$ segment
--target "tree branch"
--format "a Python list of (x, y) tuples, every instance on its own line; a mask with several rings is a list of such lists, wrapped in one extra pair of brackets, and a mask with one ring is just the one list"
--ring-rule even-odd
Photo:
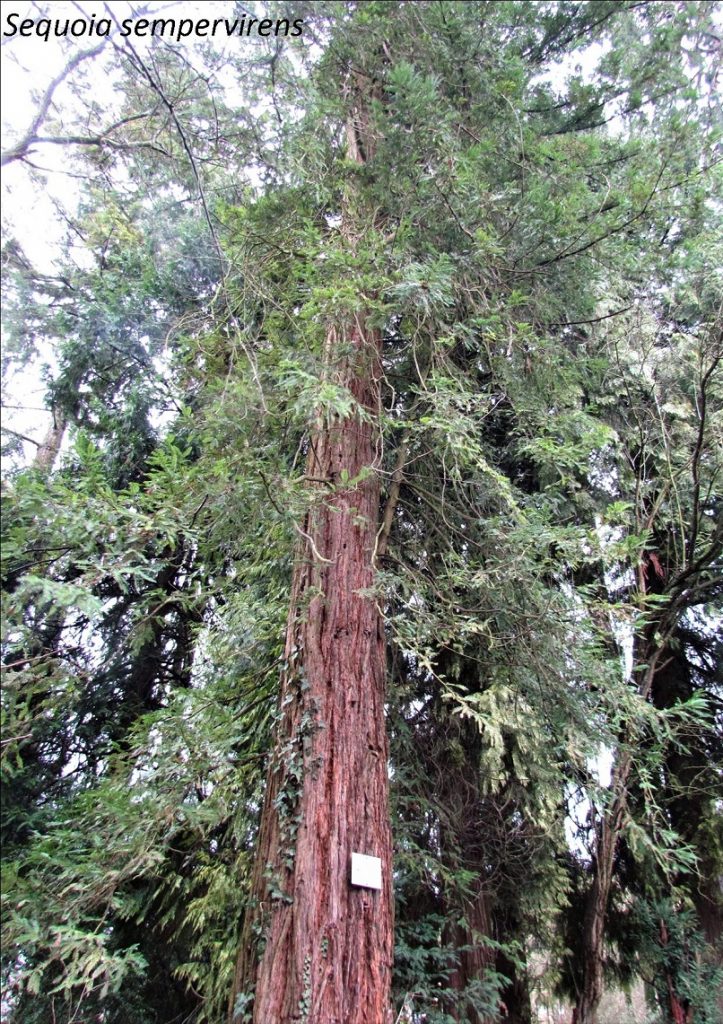
[(700, 506), (700, 462), (704, 443), (707, 424), (707, 389), (712, 377), (720, 362), (721, 352), (717, 350), (706, 372), (701, 376), (699, 396), (697, 401), (699, 422), (695, 446), (691, 463), (691, 467), (693, 483), (693, 506), (691, 520), (691, 532), (689, 540), (687, 565), (689, 569), (693, 564), (698, 533)]
[(38, 448), (42, 447), (42, 443), (24, 434), (4, 426), (0, 426), (0, 429), (3, 433), (8, 434), (22, 441), (30, 443), (34, 445)]
[(404, 437), (400, 444), (394, 469), (392, 473), (389, 493), (384, 512), (382, 523), (376, 537), (375, 548), (372, 559), (372, 564), (376, 564), (385, 554), (392, 527), (394, 515), (398, 502), (407, 456), (407, 441)]
[[(226, 265), (222, 249), (210, 213), (196, 160), (183, 128), (177, 115), (173, 103), (169, 100), (161, 86), (130, 42), (126, 42), (126, 55), (130, 54), (132, 62), (141, 73), (166, 109), (177, 131), (191, 168), (196, 184), (203, 211), (219, 261), (221, 269)], [(108, 14), (117, 25), (117, 19), (106, 2), (105, 7)]]
[(5, 166), (14, 161), (22, 159), (37, 140), (37, 133), (46, 119), (53, 101), (54, 95), (56, 90), (82, 62), (99, 54), (106, 45), (107, 38), (89, 50), (80, 51), (70, 58), (62, 70), (55, 76), (46, 89), (35, 117), (25, 134), (16, 145), (2, 153), (0, 160), (0, 165)]

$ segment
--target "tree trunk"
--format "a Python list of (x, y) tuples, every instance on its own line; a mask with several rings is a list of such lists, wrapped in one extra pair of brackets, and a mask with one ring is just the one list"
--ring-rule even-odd
[(617, 843), (624, 818), (628, 779), (630, 770), (630, 755), (622, 752), (614, 769), (612, 784), (614, 794), (610, 811), (604, 815), (598, 830), (597, 846), (593, 863), (593, 882), (587, 899), (581, 939), (583, 976), (581, 989), (573, 1017), (575, 1024), (595, 1024), (598, 1007), (603, 994), (604, 936)]
[(463, 1024), (490, 1024), (490, 1019), (474, 1006), (474, 988), (485, 981), (486, 974), (494, 968), (496, 955), (494, 948), (486, 942), (493, 937), (491, 894), (485, 868), (488, 858), (484, 843), (484, 813), (479, 781), (481, 746), (481, 736), (475, 724), (449, 715), (446, 724), (447, 739), (457, 745), (458, 755), (454, 762), (448, 750), (440, 753), (441, 770), (436, 783), (438, 798), (445, 810), (446, 822), (440, 823), (440, 842), (444, 864), (452, 874), (461, 870), (476, 875), (463, 896), (454, 886), (446, 895), (448, 924), (445, 938), (455, 952), (454, 964), (449, 974), (448, 987), (457, 995), (444, 1006), (450, 1018)]
[[(458, 996), (445, 1000), (445, 1012), (461, 1024), (488, 1024), (499, 1019), (516, 1024), (530, 1024), (531, 1010), (529, 987), (525, 976), (498, 945), (524, 933), (516, 917), (517, 909), (512, 900), (501, 897), (493, 879), (497, 865), (490, 833), (490, 808), (494, 808), (493, 817), (504, 824), (505, 807), (511, 799), (504, 791), (495, 796), (483, 796), (480, 787), (480, 767), (483, 748), (482, 737), (476, 724), (449, 713), (446, 703), (439, 701), (437, 719), (443, 729), (442, 749), (429, 745), (426, 764), (443, 817), (440, 827), (440, 843), (443, 861), (451, 876), (463, 869), (471, 878), (464, 896), (453, 887), (441, 890), (449, 923), (444, 938), (457, 953), (446, 984)], [(457, 680), (472, 693), (479, 687), (479, 668), (477, 663), (443, 650), (437, 658), (436, 669), (442, 676), (454, 669)], [(490, 981), (495, 972), (505, 976), (509, 981), (498, 993), (498, 1002), (490, 1014), (474, 1006), (475, 995), (479, 1006), (480, 988)]]
[[(581, 939), (582, 955), (582, 984), (573, 1016), (574, 1024), (595, 1024), (599, 1005), (603, 993), (604, 941), (608, 908), (618, 843), (625, 821), (631, 772), (633, 768), (633, 750), (637, 741), (637, 726), (632, 722), (626, 731), (613, 768), (609, 809), (603, 812), (597, 831), (597, 839), (592, 866), (593, 881), (587, 899)], [(634, 644), (633, 677), (639, 676), (638, 694), (644, 700), (648, 700), (664, 647), (653, 649), (649, 640), (638, 639)]]
[[(448, 984), (450, 989), (462, 994), (476, 982), (482, 981), (486, 973), (495, 966), (495, 952), (483, 942), (492, 935), (492, 923), (489, 905), (489, 894), (485, 891), (483, 883), (479, 878), (475, 884), (475, 893), (464, 908), (464, 921), (453, 924), (450, 928), (447, 936), (458, 953), (458, 960), (450, 974)], [(491, 1018), (485, 1016), (471, 1005), (461, 1008), (450, 1006), (448, 1010), (450, 1017), (462, 1024), (491, 1024)]]
[[(693, 1017), (692, 1008), (680, 996), (677, 991), (673, 975), (669, 969), (665, 971), (666, 986), (666, 995), (667, 1013), (670, 1024), (691, 1024)], [(665, 949), (669, 942), (668, 928), (662, 918), (659, 923), (659, 939), (661, 948)]]
[[(334, 416), (316, 425), (307, 455), (307, 478), (318, 493), (307, 514), (293, 576), (276, 736), (268, 774), (252, 888), (252, 903), (246, 914), (230, 1007), (230, 1020), (258, 1024), (392, 1024), (391, 983), (393, 956), (392, 842), (389, 815), (388, 747), (385, 722), (386, 646), (383, 618), (373, 591), (376, 550), (380, 529), (380, 483), (381, 333), (367, 325), (364, 315), (355, 311), (341, 317), (327, 330), (324, 373), (349, 392), (359, 407), (345, 418)], [(353, 72), (348, 83), (347, 151), (349, 160), (362, 165), (374, 155), (374, 136), (369, 127), (369, 98), (380, 98), (373, 76)], [(350, 885), (352, 852), (381, 859), (381, 890)], [(343, 201), (341, 230), (351, 254), (365, 229), (352, 184)]]
[[(532, 1024), (532, 1005), (529, 979), (526, 970), (511, 959), (502, 950), (497, 953), (495, 969), (508, 980), (502, 989), (500, 1004), (501, 1020), (506, 1024)], [(518, 924), (513, 927), (509, 921), (500, 922), (498, 914), (496, 930), (498, 941), (510, 935), (518, 935), (522, 932)]]
[[(719, 861), (714, 844), (704, 840), (706, 819), (711, 813), (711, 795), (700, 784), (700, 766), (710, 758), (709, 747), (715, 736), (714, 712), (711, 701), (710, 721), (696, 728), (694, 736), (688, 735), (684, 744), (673, 745), (666, 753), (664, 763), (667, 780), (663, 796), (670, 822), (682, 843), (689, 844), (696, 850), (697, 861), (694, 873), (684, 881), (697, 914), (698, 924), (706, 943), (703, 959), (713, 965), (723, 967), (723, 896), (719, 874)], [(687, 645), (697, 636), (684, 627), (675, 634), (676, 645), (669, 651), (664, 664), (656, 674), (650, 696), (656, 708), (666, 710), (688, 701), (694, 693), (715, 688), (715, 676), (707, 676), (698, 669), (694, 676), (693, 664)], [(675, 1024), (694, 1018), (694, 1008), (676, 994), (670, 973), (667, 979), (667, 999), (669, 1020)], [(667, 928), (661, 919), (660, 926), (660, 945), (668, 946)], [(723, 990), (717, 1000), (723, 1021)]]
[(53, 411), (53, 422), (49, 428), (42, 443), (38, 448), (32, 466), (46, 477), (52, 470), (60, 450), (68, 423), (66, 413)]
[[(252, 1020), (259, 1024), (386, 1024), (391, 1018), (389, 1001), (393, 952), (393, 906), (385, 713), (385, 639), (382, 617), (373, 594), (373, 558), (379, 518), (380, 476), (361, 472), (375, 465), (378, 455), (377, 414), (380, 382), (379, 335), (357, 317), (348, 329), (329, 331), (328, 351), (340, 353), (335, 374), (370, 416), (354, 416), (320, 427), (311, 441), (306, 472), (320, 492), (303, 525), (304, 542), (294, 571), (281, 686), (280, 716), (263, 809), (253, 889), (255, 905), (247, 915), (230, 1013), (234, 1021)], [(375, 856), (382, 860), (382, 891), (350, 886), (351, 852)], [(253, 996), (253, 1016), (243, 1016), (247, 1009)]]

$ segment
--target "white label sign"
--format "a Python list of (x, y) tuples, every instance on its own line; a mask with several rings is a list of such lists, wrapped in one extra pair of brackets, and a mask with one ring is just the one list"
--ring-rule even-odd
[(354, 886), (382, 890), (382, 866), (380, 858), (352, 852), (351, 865), (351, 884)]

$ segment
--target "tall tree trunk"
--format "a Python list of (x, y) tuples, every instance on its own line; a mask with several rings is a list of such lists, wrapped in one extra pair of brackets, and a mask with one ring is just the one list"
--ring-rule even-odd
[(489, 1024), (489, 1019), (474, 1006), (474, 990), (494, 967), (496, 954), (489, 942), (493, 935), (491, 897), (486, 868), (488, 857), (484, 843), (484, 813), (479, 780), (481, 749), (481, 736), (476, 724), (448, 715), (446, 725), (447, 742), (456, 744), (457, 757), (452, 759), (449, 749), (434, 753), (440, 760), (439, 776), (436, 781), (437, 798), (445, 810), (446, 822), (440, 823), (440, 840), (443, 861), (451, 874), (462, 870), (473, 876), (464, 895), (454, 886), (446, 896), (448, 924), (445, 938), (455, 952), (454, 964), (449, 974), (448, 986), (456, 995), (444, 1005), (449, 1017), (463, 1024)]
[[(364, 315), (354, 311), (328, 327), (325, 350), (325, 373), (350, 392), (359, 408), (346, 417), (319, 421), (310, 441), (306, 473), (318, 493), (307, 514), (294, 572), (280, 691), (279, 720), (268, 774), (252, 888), (252, 903), (246, 915), (230, 1006), (231, 1021), (253, 1020), (253, 1024), (390, 1024), (393, 947), (392, 843), (389, 816), (388, 746), (385, 721), (386, 645), (383, 618), (372, 590), (377, 541), (380, 531), (380, 477), (375, 470), (380, 456), (381, 333), (367, 325)], [(369, 91), (377, 87), (370, 75), (352, 74), (348, 91), (347, 147), (349, 159), (362, 165), (373, 156), (374, 138), (369, 129)], [(351, 886), (352, 852), (381, 859), (381, 889)], [(351, 188), (343, 203), (341, 232), (351, 253), (364, 229)]]
[[(529, 1024), (531, 1017), (529, 986), (524, 972), (497, 946), (521, 935), (518, 909), (512, 900), (502, 897), (490, 877), (500, 865), (495, 862), (494, 841), (490, 843), (490, 808), (494, 808), (493, 816), (505, 830), (505, 807), (514, 801), (503, 791), (496, 795), (482, 795), (479, 776), (484, 742), (476, 723), (451, 714), (444, 701), (439, 701), (436, 720), (443, 726), (444, 736), (442, 749), (430, 745), (426, 764), (439, 805), (445, 810), (439, 832), (442, 857), (450, 874), (463, 870), (470, 879), (464, 896), (453, 888), (441, 891), (450, 923), (444, 937), (457, 953), (448, 980), (448, 988), (460, 996), (450, 998), (445, 1005), (446, 1014), (461, 1024), (489, 1024), (499, 1018), (517, 1024)], [(453, 667), (458, 681), (472, 692), (479, 687), (479, 664), (471, 659), (461, 659), (444, 649), (437, 658), (436, 671), (445, 676)], [(498, 993), (499, 1001), (490, 1014), (473, 1006), (473, 995), (465, 1004), (464, 994), (489, 981), (495, 971), (509, 980)]]
[[(526, 962), (526, 951), (522, 951), (523, 965), (510, 958), (503, 949), (497, 952), (495, 967), (498, 973), (508, 979), (501, 991), (500, 1010), (504, 1024), (532, 1024), (532, 1005), (529, 978), (524, 966)], [(496, 936), (499, 941), (503, 941), (509, 937), (516, 937), (522, 934), (519, 918), (518, 908), (513, 904), (509, 909), (505, 907), (496, 916)]]
[[(666, 754), (664, 762), (666, 781), (663, 797), (671, 825), (683, 843), (691, 845), (696, 851), (696, 866), (687, 879), (683, 873), (678, 879), (678, 885), (685, 885), (697, 914), (698, 925), (706, 943), (702, 958), (712, 965), (723, 967), (723, 897), (716, 843), (706, 843), (706, 819), (712, 813), (710, 792), (700, 784), (701, 767), (711, 758), (710, 745), (716, 742), (714, 713), (712, 700), (708, 724), (698, 723), (694, 735), (687, 734), (684, 744), (674, 744)], [(686, 702), (697, 692), (712, 690), (716, 685), (714, 671), (705, 673), (706, 639), (683, 627), (675, 636), (676, 643), (669, 653), (664, 664), (656, 674), (650, 697), (656, 707), (663, 711)], [(669, 1020), (674, 1024), (693, 1019), (696, 1009), (676, 993), (674, 974), (668, 973), (666, 987)], [(669, 938), (665, 922), (661, 919), (659, 926), (659, 937), (662, 947), (668, 946)], [(691, 647), (702, 660), (696, 670), (691, 659)], [(718, 997), (720, 1017), (723, 1021), (723, 990)], [(696, 651), (696, 639), (701, 643), (701, 649)]]
[[(715, 861), (715, 855), (706, 850), (701, 852), (699, 863), (700, 881), (692, 896), (701, 930), (707, 944), (705, 959), (719, 969), (723, 969), (723, 885)], [(717, 993), (716, 1004), (721, 1020), (723, 1020), (723, 986)]]
[[(673, 974), (669, 969), (665, 971), (666, 987), (666, 995), (665, 1000), (668, 1019), (671, 1024), (691, 1024), (693, 1017), (693, 1010), (680, 995), (677, 990)], [(661, 919), (659, 923), (659, 941), (661, 946), (664, 950), (669, 945), (669, 934), (665, 922)]]
[[(474, 890), (464, 909), (464, 919), (450, 926), (447, 937), (458, 953), (458, 959), (449, 976), (448, 987), (461, 995), (476, 982), (481, 982), (488, 971), (495, 968), (495, 953), (484, 941), (492, 936), (492, 922), (489, 904), (490, 898), (480, 878), (474, 884)], [(466, 1005), (463, 1009), (453, 1006), (448, 1007), (449, 1016), (462, 1024), (491, 1024), (491, 1018), (485, 1016), (471, 1005)]]
[[(328, 351), (343, 353), (335, 373), (370, 416), (354, 416), (320, 427), (309, 444), (308, 477), (324, 482), (306, 520), (301, 554), (295, 567), (281, 687), (280, 716), (263, 809), (253, 889), (256, 907), (248, 914), (237, 969), (231, 1014), (247, 1005), (253, 992), (253, 1022), (266, 1024), (388, 1024), (393, 945), (393, 908), (386, 735), (384, 709), (386, 665), (383, 621), (371, 589), (374, 580), (372, 563), (379, 516), (380, 482), (377, 473), (362, 473), (377, 461), (377, 422), (380, 380), (379, 335), (357, 318), (346, 330), (330, 329)], [(382, 862), (382, 891), (350, 886), (351, 852), (379, 857)]]

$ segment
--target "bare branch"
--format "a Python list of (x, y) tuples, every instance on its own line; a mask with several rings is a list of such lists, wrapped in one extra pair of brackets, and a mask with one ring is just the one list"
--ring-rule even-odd
[(36, 114), (26, 133), (16, 145), (2, 153), (0, 160), (0, 165), (5, 166), (10, 163), (24, 158), (32, 147), (37, 141), (37, 133), (47, 117), (57, 88), (64, 82), (81, 63), (98, 55), (105, 47), (108, 39), (104, 39), (98, 45), (88, 50), (79, 51), (71, 57), (64, 67), (49, 84), (43, 96)]
[[(0, 167), (19, 160), (24, 160), (35, 145), (43, 143), (93, 145), (100, 145), (102, 140), (111, 132), (129, 121), (148, 116), (148, 112), (126, 118), (113, 124), (94, 139), (90, 140), (83, 137), (70, 136), (66, 139), (59, 137), (40, 137), (38, 133), (48, 116), (57, 89), (73, 72), (82, 63), (99, 55), (113, 36), (108, 34), (101, 42), (91, 49), (78, 51), (68, 61), (63, 68), (48, 85), (42, 98), (36, 114), (24, 135), (14, 146), (3, 152), (0, 158)], [(144, 5), (133, 13), (134, 18), (142, 17), (149, 9)], [(117, 29), (121, 31), (118, 21), (114, 18)]]
[[(701, 376), (697, 405), (699, 419), (697, 436), (691, 464), (693, 485), (693, 505), (691, 521), (691, 530), (688, 549), (688, 568), (692, 566), (694, 561), (696, 544), (698, 536), (700, 508), (700, 464), (707, 426), (707, 410), (708, 386), (719, 365), (721, 357), (721, 351), (720, 346), (714, 354), (709, 367)], [(720, 324), (715, 325), (719, 328)]]
[(42, 443), (28, 436), (3, 425), (0, 429), (3, 433), (8, 434), (24, 442), (27, 442), (32, 444), (39, 448), (42, 446)]
[[(177, 114), (173, 103), (166, 95), (160, 83), (156, 79), (131, 43), (126, 41), (126, 49), (116, 48), (128, 55), (136, 68), (144, 77), (152, 90), (156, 94), (167, 111), (176, 128), (184, 150), (187, 156), (196, 184), (204, 215), (221, 267), (225, 265), (224, 255), (210, 213), (195, 156)], [(106, 2), (105, 7), (108, 14), (117, 26), (118, 20)]]
[(560, 327), (584, 325), (596, 323), (615, 317), (624, 313), (633, 308), (633, 304), (631, 304), (603, 315), (597, 317), (575, 321), (570, 321), (550, 322), (544, 325), (547, 327)]

